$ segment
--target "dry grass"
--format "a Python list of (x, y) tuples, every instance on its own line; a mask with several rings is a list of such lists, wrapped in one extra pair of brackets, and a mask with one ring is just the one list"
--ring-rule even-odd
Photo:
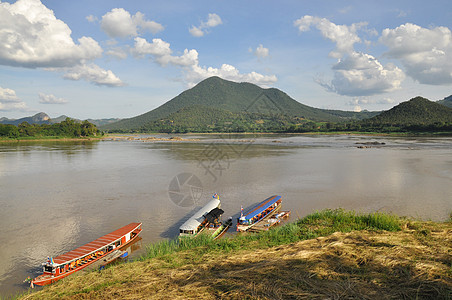
[(238, 250), (227, 252), (206, 252), (200, 257), (193, 257), (193, 252), (189, 250), (166, 255), (160, 257), (112, 267), (100, 272), (94, 272), (81, 276), (73, 276), (38, 292), (23, 296), (24, 299), (56, 298), (61, 299), (242, 299), (338, 299), (346, 298), (383, 299), (452, 299), (452, 223), (439, 223), (407, 221), (403, 226), (403, 230), (397, 232), (377, 231), (355, 231), (347, 233), (335, 233), (331, 235), (265, 249), (249, 250)]

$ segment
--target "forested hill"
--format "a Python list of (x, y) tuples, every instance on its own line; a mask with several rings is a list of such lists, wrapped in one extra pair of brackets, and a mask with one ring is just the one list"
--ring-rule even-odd
[(389, 110), (369, 119), (363, 121), (363, 123), (404, 125), (424, 125), (448, 123), (452, 123), (452, 108), (433, 102), (421, 97), (417, 97), (407, 101), (403, 102)]
[(437, 103), (447, 106), (451, 108), (452, 108), (452, 95), (450, 96), (449, 96), (443, 99), (444, 100), (437, 101)]
[(139, 129), (152, 122), (166, 118), (171, 114), (175, 113), (186, 107), (198, 106), (203, 106), (233, 113), (240, 113), (277, 114), (307, 119), (317, 121), (326, 121), (335, 122), (352, 119), (360, 119), (360, 115), (366, 115), (352, 112), (342, 115), (336, 111), (330, 111), (311, 107), (300, 103), (293, 99), (285, 93), (275, 88), (264, 89), (250, 83), (237, 83), (225, 80), (218, 77), (210, 77), (189, 90), (185, 91), (176, 97), (157, 108), (151, 111), (133, 118), (125, 119), (118, 122), (102, 126), (101, 129), (106, 130), (128, 130)]

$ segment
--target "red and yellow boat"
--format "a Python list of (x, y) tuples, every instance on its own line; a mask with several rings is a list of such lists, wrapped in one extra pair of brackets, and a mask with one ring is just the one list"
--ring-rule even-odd
[(111, 252), (122, 248), (136, 240), (142, 229), (141, 227), (142, 223), (131, 223), (125, 226), (99, 238), (85, 245), (54, 258), (48, 258), (47, 262), (42, 264), (43, 266), (43, 274), (37, 277), (31, 281), (31, 284), (42, 286), (53, 283), (67, 276), (83, 269), (104, 257)]

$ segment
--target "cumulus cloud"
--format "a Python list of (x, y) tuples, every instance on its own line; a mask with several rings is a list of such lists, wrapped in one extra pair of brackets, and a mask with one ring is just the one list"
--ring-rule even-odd
[(333, 66), (334, 74), (334, 79), (329, 83), (318, 82), (328, 90), (342, 95), (355, 96), (373, 95), (396, 90), (400, 87), (401, 83), (405, 77), (403, 71), (392, 64), (388, 64), (384, 67), (376, 58), (368, 54), (354, 52), (341, 59)]
[(18, 98), (15, 91), (11, 89), (7, 88), (4, 88), (0, 87), (0, 111), (12, 111), (17, 110), (21, 111), (26, 110), (28, 109), (25, 103)]
[(155, 34), (163, 30), (164, 28), (162, 25), (154, 21), (145, 20), (145, 17), (143, 13), (139, 12), (132, 16), (129, 12), (122, 8), (114, 8), (109, 12), (102, 16), (101, 22), (101, 27), (104, 32), (110, 37), (114, 38), (119, 37), (137, 36), (139, 32), (141, 33), (150, 32)]
[(241, 74), (235, 67), (224, 63), (220, 68), (204, 67), (199, 65), (198, 52), (194, 49), (188, 50), (186, 48), (181, 56), (173, 55), (170, 44), (160, 39), (153, 39), (151, 43), (144, 39), (136, 36), (134, 48), (132, 50), (133, 55), (140, 57), (150, 56), (154, 61), (162, 66), (172, 65), (182, 68), (185, 74), (185, 78), (189, 86), (193, 86), (203, 79), (213, 76), (218, 76), (228, 80), (237, 81), (245, 81), (265, 86), (278, 81), (275, 75), (268, 76), (253, 72), (245, 74)]
[(220, 68), (206, 67), (202, 67), (198, 65), (193, 65), (190, 69), (186, 71), (186, 79), (189, 85), (189, 86), (193, 86), (200, 81), (209, 77), (216, 76), (220, 77), (224, 79), (239, 82), (248, 82), (256, 84), (262, 86), (269, 86), (277, 81), (277, 77), (274, 75), (263, 75), (254, 71), (249, 73), (241, 74), (238, 69), (231, 65), (223, 64)]
[(294, 22), (294, 26), (298, 27), (300, 32), (304, 32), (310, 30), (311, 26), (315, 26), (320, 31), (323, 36), (336, 44), (336, 49), (329, 53), (331, 57), (339, 59), (332, 69), (334, 73), (333, 79), (329, 82), (317, 79), (318, 83), (329, 91), (342, 95), (353, 96), (362, 96), (378, 94), (393, 91), (400, 88), (401, 83), (404, 79), (405, 75), (403, 71), (393, 64), (382, 65), (374, 56), (367, 54), (355, 51), (354, 44), (362, 42), (357, 33), (358, 29), (365, 29), (366, 23), (357, 23), (349, 26), (345, 25), (337, 25), (326, 19), (310, 16), (304, 16)]
[(204, 36), (204, 34), (208, 33), (208, 30), (213, 27), (215, 27), (222, 24), (222, 22), (221, 17), (214, 13), (210, 13), (209, 12), (207, 21), (203, 22), (198, 26), (194, 26), (194, 25), (189, 29), (189, 33), (193, 36), (196, 37), (200, 37)]
[(66, 73), (62, 76), (66, 79), (73, 80), (85, 80), (100, 86), (105, 86), (116, 87), (126, 85), (110, 70), (106, 70), (94, 64), (88, 64), (90, 65), (83, 64), (85, 65), (78, 65), (71, 68), (66, 69)]
[(260, 44), (253, 53), (253, 54), (259, 58), (265, 58), (269, 56), (269, 49), (262, 46), (264, 45)]
[(183, 54), (180, 56), (173, 56), (170, 48), (170, 44), (160, 39), (153, 39), (151, 44), (144, 39), (137, 37), (135, 40), (135, 45), (133, 50), (132, 48), (132, 52), (135, 56), (142, 57), (146, 55), (151, 55), (157, 63), (163, 66), (170, 64), (178, 66), (190, 66), (198, 63), (198, 52), (193, 49), (191, 50), (185, 49)]
[(39, 103), (44, 104), (65, 104), (69, 102), (66, 99), (62, 98), (58, 98), (52, 94), (49, 94), (39, 93)]
[(5, 88), (1, 88), (0, 86), (0, 101), (3, 102), (17, 102), (21, 100), (17, 97), (17, 96), (15, 91), (11, 89)]
[(390, 57), (400, 60), (409, 76), (423, 84), (444, 85), (452, 83), (452, 34), (450, 29), (446, 27), (435, 27), (430, 29), (424, 28), (414, 24), (407, 23), (394, 29), (384, 29), (379, 40), (390, 49), (386, 54)]
[(98, 43), (93, 39), (89, 37), (82, 37), (78, 40), (78, 44), (74, 43), (71, 37), (71, 29), (63, 22), (55, 17), (53, 11), (44, 6), (39, 0), (19, 0), (12, 4), (0, 2), (0, 64), (33, 68), (40, 67), (61, 67), (70, 66), (81, 62), (85, 60), (90, 60), (101, 56), (102, 50)]
[(322, 34), (326, 38), (337, 44), (336, 45), (336, 50), (331, 52), (330, 55), (335, 58), (339, 58), (343, 56), (344, 53), (350, 53), (354, 51), (354, 44), (362, 41), (357, 34), (357, 30), (367, 25), (368, 24), (364, 22), (360, 23), (356, 23), (349, 26), (345, 25), (337, 25), (325, 18), (314, 17), (307, 15), (303, 17), (294, 21), (294, 26), (298, 27), (300, 32), (310, 31), (311, 26), (315, 26)]

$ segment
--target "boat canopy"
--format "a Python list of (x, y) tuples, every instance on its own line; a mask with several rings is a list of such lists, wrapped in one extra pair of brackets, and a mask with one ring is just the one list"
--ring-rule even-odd
[(242, 221), (249, 220), (255, 217), (267, 209), (282, 198), (278, 195), (274, 195), (266, 199), (260, 203), (259, 203), (253, 207), (239, 219)]
[(99, 238), (74, 250), (68, 252), (57, 257), (53, 258), (53, 267), (60, 265), (65, 264), (78, 259), (85, 257), (85, 256), (100, 250), (105, 247), (114, 242), (121, 240), (121, 238), (127, 234), (139, 229), (142, 223), (131, 223), (125, 226)]
[(206, 215), (210, 212), (216, 208), (219, 208), (220, 204), (220, 200), (218, 199), (213, 199), (198, 211), (180, 227), (180, 231), (182, 232), (189, 231), (193, 231), (195, 232), (199, 226), (204, 220)]
[(214, 208), (214, 209), (209, 212), (209, 213), (205, 215), (205, 219), (209, 222), (211, 223), (215, 222), (215, 220), (219, 218), (224, 212), (222, 209), (218, 208)]

